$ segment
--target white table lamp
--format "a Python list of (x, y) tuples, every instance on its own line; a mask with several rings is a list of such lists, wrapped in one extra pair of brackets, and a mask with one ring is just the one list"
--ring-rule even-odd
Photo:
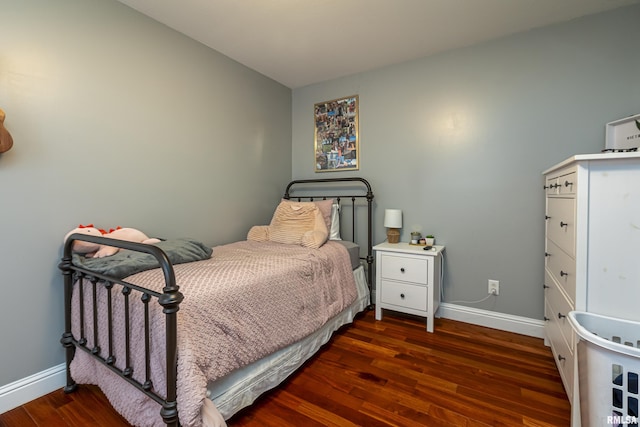
[(402, 211), (398, 209), (385, 209), (384, 225), (387, 229), (387, 239), (389, 243), (398, 243), (400, 238), (400, 228), (402, 228)]

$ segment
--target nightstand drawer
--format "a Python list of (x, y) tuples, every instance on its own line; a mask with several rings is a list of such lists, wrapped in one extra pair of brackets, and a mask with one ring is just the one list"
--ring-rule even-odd
[(395, 305), (401, 307), (424, 311), (427, 311), (427, 286), (412, 285), (405, 283), (400, 283), (383, 280), (381, 290), (382, 291), (381, 300), (383, 303)]
[(397, 256), (383, 253), (381, 265), (380, 264), (382, 278), (387, 279), (398, 280), (426, 285), (427, 283), (427, 272), (428, 274), (427, 260), (423, 258), (412, 258), (405, 256)]

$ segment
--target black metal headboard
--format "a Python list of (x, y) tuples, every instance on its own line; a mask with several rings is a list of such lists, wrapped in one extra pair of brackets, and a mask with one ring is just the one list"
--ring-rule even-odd
[[(366, 247), (366, 255), (359, 257), (367, 263), (367, 282), (371, 296), (372, 291), (373, 257), (372, 227), (373, 193), (368, 181), (359, 177), (347, 177), (343, 178), (309, 179), (292, 181), (287, 185), (283, 198), (288, 199), (295, 199), (299, 201), (308, 200), (325, 200), (331, 198), (335, 200), (341, 207), (350, 206), (351, 212), (351, 220), (350, 225), (352, 234), (351, 241), (358, 243), (362, 247)], [(357, 214), (357, 207), (362, 205), (361, 201), (366, 201), (366, 245), (360, 243), (362, 239), (357, 239), (359, 230), (363, 227), (357, 227), (357, 219), (362, 216)], [(343, 223), (341, 218), (341, 229), (343, 229)]]

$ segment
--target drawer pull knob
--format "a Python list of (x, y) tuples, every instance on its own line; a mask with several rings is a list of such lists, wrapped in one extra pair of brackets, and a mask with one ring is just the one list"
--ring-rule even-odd
[(549, 288), (549, 286), (543, 283), (543, 289), (545, 289)]
[(560, 227), (567, 227), (568, 225), (568, 223), (565, 223), (561, 221), (560, 223)]
[(404, 299), (405, 298), (405, 294), (403, 293), (400, 294), (401, 299)]
[(400, 270), (403, 274), (405, 271), (405, 269), (404, 268), (400, 268)]
[(558, 319), (566, 318), (566, 315), (563, 315), (563, 314), (559, 312), (558, 315)]
[(545, 220), (547, 220), (551, 218), (550, 216), (546, 215), (545, 216)]
[(545, 316), (543, 318), (544, 321), (548, 321), (551, 319)]
[(567, 359), (565, 358), (567, 357), (561, 356), (563, 355), (558, 355), (558, 360), (561, 362)]
[(568, 181), (564, 181), (566, 182), (564, 183), (565, 187), (568, 187), (573, 185), (573, 183)]
[(551, 256), (551, 254), (547, 252), (545, 252), (545, 257), (547, 257)]
[(568, 276), (569, 273), (565, 272), (561, 270), (560, 273), (560, 275), (561, 277)]
[(545, 189), (551, 188), (549, 187), (545, 185), (544, 184), (543, 189), (547, 190)]

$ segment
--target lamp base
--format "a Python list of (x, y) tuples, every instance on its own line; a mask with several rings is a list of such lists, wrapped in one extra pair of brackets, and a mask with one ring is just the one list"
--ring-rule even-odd
[(400, 233), (399, 229), (395, 228), (388, 228), (387, 235), (387, 239), (388, 243), (399, 243), (400, 237)]

